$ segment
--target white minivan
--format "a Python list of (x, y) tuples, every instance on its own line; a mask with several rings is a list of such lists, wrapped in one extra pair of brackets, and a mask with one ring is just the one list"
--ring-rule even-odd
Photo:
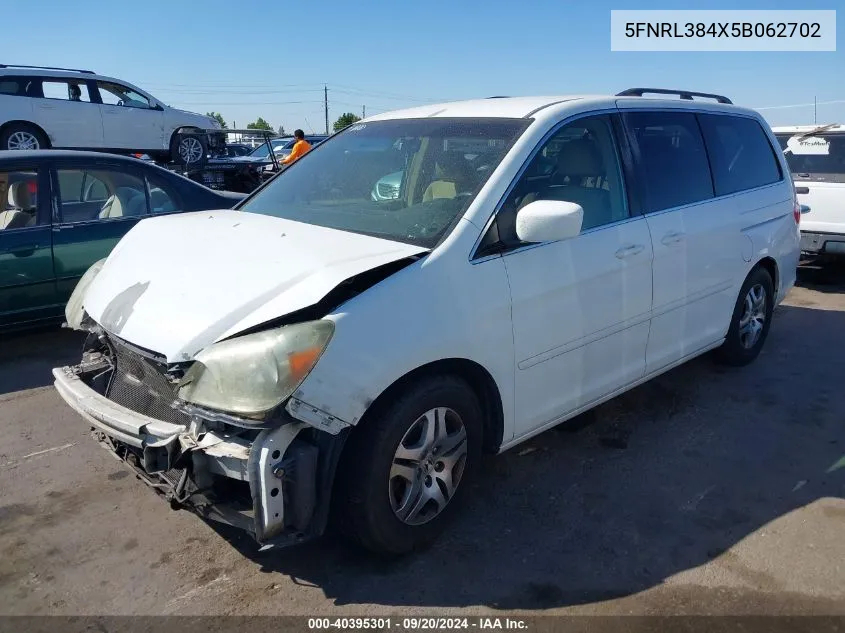
[[(330, 516), (363, 546), (379, 552), (401, 554), (435, 538), (468, 492), (482, 452), (500, 452), (711, 349), (726, 363), (744, 365), (757, 357), (767, 336), (774, 308), (793, 286), (799, 254), (799, 212), (788, 167), (772, 132), (758, 113), (697, 93), (673, 92), (682, 99), (644, 97), (655, 90), (633, 89), (615, 96), (494, 98), (427, 106), (370, 117), (333, 136), (247, 198), (238, 208), (145, 219), (82, 278), (66, 310), (69, 325), (90, 332), (80, 364), (53, 370), (59, 394), (92, 425), (94, 436), (173, 503), (243, 528), (263, 544), (292, 544), (323, 533)], [(397, 194), (374, 200), (373, 185), (392, 173)]]

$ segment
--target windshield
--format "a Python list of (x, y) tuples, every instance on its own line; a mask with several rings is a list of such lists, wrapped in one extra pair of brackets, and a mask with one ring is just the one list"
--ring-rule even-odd
[(782, 149), (790, 149), (785, 154), (792, 176), (798, 178), (811, 178), (817, 181), (836, 182), (845, 183), (845, 133), (822, 133), (802, 138), (802, 134), (780, 134), (776, 135)]
[(409, 243), (429, 248), (433, 247), (463, 213), (514, 142), (531, 121), (523, 119), (426, 118), (379, 121), (353, 125), (320, 145), (278, 176), (239, 209), (245, 211), (267, 215)]

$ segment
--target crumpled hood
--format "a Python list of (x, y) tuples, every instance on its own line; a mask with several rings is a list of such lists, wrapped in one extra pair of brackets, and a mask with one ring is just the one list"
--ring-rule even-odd
[(381, 265), (426, 252), (425, 248), (268, 216), (230, 210), (220, 210), (164, 216), (140, 221), (118, 244), (84, 296), (83, 305), (87, 313), (107, 331), (138, 346), (164, 355), (169, 362), (188, 361), (210, 344), (267, 321), (315, 304), (344, 280)]

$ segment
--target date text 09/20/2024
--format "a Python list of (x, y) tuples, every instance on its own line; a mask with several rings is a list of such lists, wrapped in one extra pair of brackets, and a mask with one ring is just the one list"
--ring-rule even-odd
[(524, 630), (528, 628), (526, 621), (518, 618), (500, 617), (488, 617), (468, 618), (464, 617), (450, 618), (422, 617), (387, 618), (383, 617), (345, 617), (341, 618), (308, 618), (308, 630), (328, 630), (333, 629), (344, 630), (448, 630), (452, 629), (461, 630), (479, 629), (484, 630)]

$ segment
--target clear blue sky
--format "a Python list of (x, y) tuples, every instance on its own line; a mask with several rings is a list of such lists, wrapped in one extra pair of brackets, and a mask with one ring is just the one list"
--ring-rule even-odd
[[(659, 2), (620, 0), (527, 0), (498, 4), (492, 0), (440, 0), (357, 3), (326, 0), (318, 2), (145, 0), (141, 3), (110, 0), (5, 0), (14, 23), (32, 28), (5, 28), (0, 45), (1, 62), (87, 68), (137, 84), (170, 105), (196, 111), (218, 111), (241, 128), (261, 115), (272, 124), (323, 131), (322, 85), (328, 84), (331, 123), (344, 111), (373, 113), (433, 101), (500, 95), (610, 93), (634, 86), (683, 88), (725, 94), (740, 104), (752, 107), (790, 106), (814, 102), (841, 101), (818, 107), (818, 122), (845, 121), (845, 10), (838, 11), (837, 53), (654, 53), (610, 52), (610, 9), (843, 9), (840, 0)], [(812, 124), (813, 106), (763, 109), (771, 124)]]

